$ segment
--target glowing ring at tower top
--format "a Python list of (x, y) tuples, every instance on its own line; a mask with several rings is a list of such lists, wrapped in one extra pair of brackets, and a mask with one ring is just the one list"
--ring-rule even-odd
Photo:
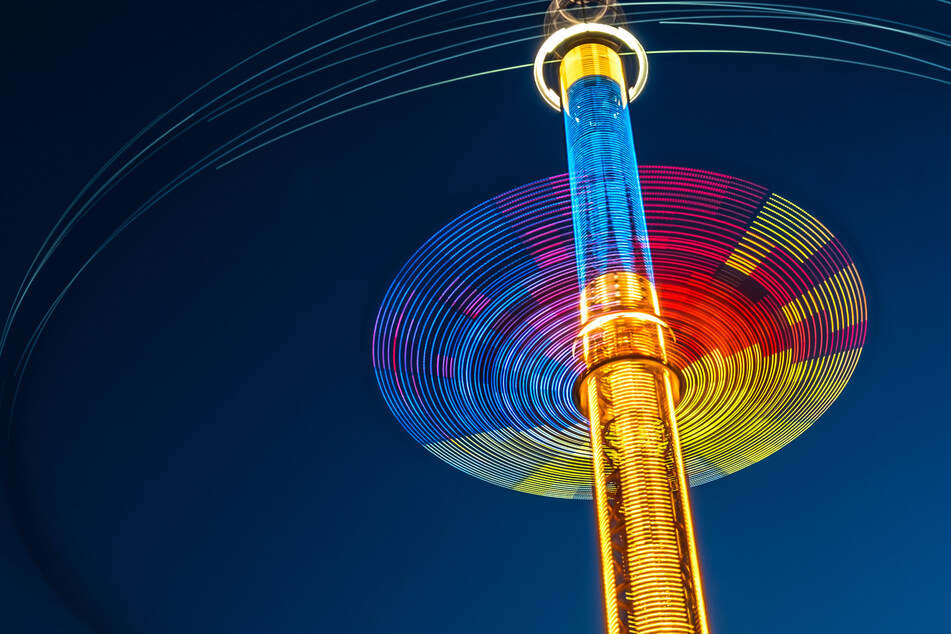
[(561, 110), (561, 99), (558, 92), (550, 88), (545, 80), (544, 71), (545, 64), (549, 56), (561, 45), (567, 41), (585, 33), (593, 33), (607, 36), (627, 46), (637, 57), (639, 73), (636, 80), (628, 89), (628, 102), (635, 100), (643, 90), (648, 76), (648, 61), (646, 51), (641, 43), (628, 31), (622, 28), (595, 23), (585, 23), (561, 29), (552, 34), (542, 45), (537, 54), (534, 63), (534, 77), (537, 88), (547, 103), (556, 110)]
[[(385, 401), (407, 431), (431, 452), (461, 470), (504, 487), (554, 497), (589, 498), (592, 476), (588, 424), (575, 407), (572, 388), (586, 366), (572, 346), (581, 327), (568, 178), (560, 175), (511, 190), (461, 215), (435, 234), (405, 264), (389, 288), (377, 316), (373, 338), (373, 365)], [(641, 166), (640, 176), (662, 318), (677, 336), (668, 346), (669, 360), (681, 372), (683, 398), (676, 410), (685, 465), (692, 485), (704, 483), (744, 468), (783, 447), (817, 420), (844, 388), (860, 356), (866, 332), (866, 303), (860, 279), (850, 256), (826, 228), (794, 204), (760, 186), (721, 174), (678, 168)]]

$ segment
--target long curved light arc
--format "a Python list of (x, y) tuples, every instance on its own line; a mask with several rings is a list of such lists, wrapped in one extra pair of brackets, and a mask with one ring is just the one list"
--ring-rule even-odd
[[(240, 158), (275, 141), (307, 128), (357, 110), (386, 101), (417, 92), (479, 77), (528, 68), (533, 64), (519, 64), (460, 76), (393, 93), (383, 97), (365, 102), (337, 112), (289, 131), (215, 167), (219, 169)], [(853, 64), (911, 75), (949, 85), (951, 82), (926, 75), (900, 69), (851, 60), (811, 55), (769, 51), (714, 49), (684, 49), (674, 50), (649, 51), (648, 55), (676, 54), (741, 54), (789, 57)], [(201, 161), (185, 171), (172, 181), (173, 187), (160, 192), (159, 197), (154, 197), (147, 202), (148, 207), (139, 209), (129, 218), (133, 220), (198, 172), (194, 168), (200, 169), (214, 157), (210, 153)], [(83, 264), (84, 269), (100, 249)], [(124, 222), (123, 228), (129, 224)]]
[[(735, 3), (709, 2), (635, 2), (633, 3), (621, 3), (622, 5), (635, 6), (670, 6), (675, 5), (679, 6), (702, 7), (719, 9), (736, 8), (745, 8), (756, 11), (785, 12), (793, 12), (793, 10), (812, 16), (820, 15), (810, 12), (806, 12), (807, 8), (795, 5), (777, 5), (771, 4), (755, 5)], [(322, 23), (334, 18), (371, 3), (376, 0), (374, 0), (356, 5), (327, 18), (302, 29), (289, 36), (280, 40), (269, 46), (264, 48), (233, 66), (227, 71), (221, 74), (210, 82), (206, 83), (206, 86), (213, 82), (220, 77), (267, 50), (312, 28)], [(260, 72), (252, 76), (224, 94), (226, 94), (243, 85), (271, 69), (284, 63), (290, 59), (298, 56), (303, 53), (313, 49), (315, 47), (310, 47)], [(374, 23), (379, 23), (420, 8), (415, 6), (415, 8), (389, 16), (373, 22)], [(500, 21), (515, 19), (529, 15), (538, 15), (536, 14), (527, 14), (520, 16), (510, 16), (494, 20), (486, 21), (480, 24), (490, 23)], [(833, 11), (832, 13), (836, 13), (846, 15), (859, 16), (860, 14)], [(881, 28), (886, 28), (879, 25), (864, 22), (860, 24), (868, 26), (875, 26)], [(439, 4), (446, 0), (439, 0), (441, 1), (423, 5), (423, 7)], [(933, 78), (913, 73), (905, 73), (914, 76), (933, 79)], [(868, 64), (870, 67), (887, 69), (887, 67), (872, 64)], [(4, 339), (9, 329), (9, 324), (6, 324), (4, 332)], [(369, 25), (363, 25), (355, 29), (350, 32), (364, 28)], [(183, 102), (199, 91), (195, 91), (181, 102)], [(474, 3), (475, 4), (466, 6), (474, 6), (482, 3)], [(887, 21), (885, 22), (900, 24), (893, 21)], [(842, 19), (843, 21), (850, 22), (855, 21)], [(19, 307), (19, 300), (17, 300), (16, 307)], [(101, 173), (104, 170), (100, 170), (97, 175)], [(64, 216), (68, 215), (68, 209)], [(889, 69), (893, 71), (899, 69)], [(14, 308), (11, 313), (16, 311)], [(521, 3), (523, 5), (530, 3)], [(860, 16), (864, 18), (869, 16)], [(134, 161), (138, 156), (133, 158)], [(326, 40), (323, 44), (327, 44)], [(108, 162), (104, 168), (108, 166)], [(149, 128), (147, 127), (143, 132)]]
[[(264, 74), (314, 48), (305, 49), (241, 81), (182, 118), (122, 165), (84, 202), (79, 211), (54, 240), (54, 236), (85, 195), (102, 175), (121, 158), (124, 153), (176, 109), (225, 76), (269, 50), (337, 17), (374, 3), (377, 0), (368, 0), (327, 17), (274, 42), (220, 73), (184, 98), (137, 133), (99, 169), (72, 201), (43, 242), (20, 285), (0, 336), (0, 355), (5, 351), (12, 324), (26, 295), (40, 271), (68, 232), (102, 197), (156, 151), (197, 124), (195, 115)], [(830, 11), (825, 14), (817, 14), (804, 7), (790, 5), (707, 2), (646, 2), (620, 3), (627, 6), (669, 6), (701, 7), (721, 10), (743, 8), (759, 12), (773, 12), (780, 18), (782, 13), (826, 17), (830, 14), (870, 17), (846, 12)], [(770, 51), (703, 49), (671, 51), (655, 51), (651, 54), (706, 53), (770, 55), (846, 63), (899, 73), (947, 84), (951, 82), (928, 75), (877, 64), (839, 58)], [(525, 68), (531, 64), (500, 68), (447, 79), (399, 91), (346, 108), (284, 134), (280, 138), (352, 111), (408, 94), (481, 76)], [(142, 212), (207, 166), (207, 162), (200, 161), (183, 172), (143, 205)], [(516, 19), (525, 16), (509, 16), (479, 23), (493, 23)], [(889, 29), (873, 23), (860, 23), (865, 26)], [(925, 36), (899, 30), (898, 32), (914, 37)], [(917, 28), (900, 22), (881, 20), (884, 22)], [(676, 24), (679, 16), (665, 20)], [(831, 21), (854, 22), (843, 18)], [(929, 28), (922, 31), (939, 34)], [(423, 6), (441, 4), (444, 0)], [(532, 4), (526, 1), (517, 6)], [(139, 216), (134, 212), (130, 220)], [(416, 7), (403, 13), (420, 9)]]
[[(398, 97), (428, 89), (482, 76), (524, 68), (532, 67), (534, 64), (521, 64), (448, 79), (401, 91), (379, 98), (367, 101), (331, 114), (283, 133), (219, 164), (215, 169), (220, 169), (274, 142), (318, 124), (357, 110)], [(740, 54), (798, 58), (840, 63), (860, 66), (903, 74), (933, 81), (950, 86), (951, 81), (924, 74), (893, 67), (843, 58), (805, 54), (768, 51), (729, 49), (681, 49), (674, 50), (648, 51), (648, 55), (675, 54)], [(272, 130), (286, 122), (268, 128)]]
[(931, 66), (951, 73), (951, 68), (940, 64), (888, 49), (834, 37), (775, 28), (750, 25), (727, 24), (719, 23), (683, 21), (674, 19), (662, 22), (662, 24), (731, 28), (797, 36), (828, 41), (861, 48), (899, 57)]
[[(673, 12), (686, 12), (697, 6), (721, 10), (744, 8), (758, 12), (747, 14), (707, 16), (679, 16), (670, 18), (670, 22), (678, 22), (686, 20), (715, 18), (808, 20), (860, 26), (885, 30), (950, 46), (951, 42), (914, 32), (855, 19), (796, 10), (791, 16), (787, 10), (774, 8), (765, 5), (761, 7), (745, 4), (728, 4), (712, 2), (637, 2), (620, 4), (633, 6), (654, 5), (676, 5), (692, 7), (687, 9), (674, 9)], [(234, 98), (211, 113), (208, 120), (213, 120), (232, 110), (272, 91), (301, 79), (345, 62), (411, 42), (466, 29), (519, 19), (538, 17), (546, 12), (534, 12), (473, 23), (407, 39), (355, 55), (297, 76), (245, 99), (241, 98), (273, 80), (314, 61), (326, 55), (311, 59), (283, 72)], [(359, 40), (361, 41), (441, 15), (483, 4), (488, 0), (469, 5), (405, 23)], [(636, 24), (666, 21), (654, 19), (638, 19), (630, 22)], [(534, 25), (504, 32), (513, 33), (522, 30), (535, 29)], [(510, 8), (536, 3), (525, 2), (505, 7)], [(644, 15), (652, 13), (667, 13), (671, 11), (650, 11), (639, 14)], [(497, 8), (486, 12), (481, 12), (473, 15), (493, 13), (501, 10)], [(857, 14), (846, 14), (861, 17), (870, 17)]]
[(745, 50), (717, 49), (683, 49), (681, 50), (668, 50), (650, 51), (648, 55), (677, 54), (739, 54), (799, 58), (861, 66), (875, 69), (903, 74), (951, 86), (951, 81), (925, 74), (893, 67), (843, 58), (794, 53), (771, 51)]
[[(120, 166), (83, 204), (51, 244), (50, 241), (84, 195), (104, 172), (118, 160), (120, 156), (140, 138), (172, 112), (206, 88), (236, 69), (269, 50), (320, 25), (378, 1), (366, 0), (315, 22), (266, 46), (220, 73), (189, 94), (138, 132), (98, 170), (77, 195), (52, 228), (42, 244), (23, 278), (7, 316), (0, 339), (0, 355), (2, 355), (13, 322), (28, 291), (52, 254), (75, 225), (114, 185), (122, 180), (137, 167), (137, 162), (152, 155), (156, 149), (162, 147), (178, 135), (173, 133), (191, 119), (192, 123), (183, 130), (188, 131), (197, 124), (196, 115), (230, 93), (266, 73), (303, 54), (364, 29), (422, 9), (444, 3), (449, 0), (439, 0), (391, 14), (322, 40), (317, 45), (306, 48), (252, 75), (214, 98), (182, 118)], [(483, 4), (479, 2), (468, 6)]]
[[(214, 162), (214, 152), (207, 155), (182, 172), (137, 209), (88, 257), (51, 306), (29, 340), (35, 343), (66, 290), (74, 283), (80, 273), (125, 229), (149, 209), (201, 171)], [(288, 133), (284, 136), (333, 118), (377, 103), (420, 91), (474, 78), (531, 67), (531, 63), (483, 71), (453, 78), (402, 91), (340, 111)], [(30, 354), (20, 356), (16, 372), (21, 373), (30, 356)], [(224, 167), (227, 163), (216, 167), (216, 169)]]
[[(70, 214), (84, 193), (89, 190), (97, 178), (107, 170), (129, 147), (169, 114), (216, 81), (239, 67), (269, 50), (321, 24), (373, 3), (378, 0), (367, 0), (316, 22), (259, 50), (213, 78), (178, 102), (135, 135), (105, 164), (95, 174), (77, 195), (55, 224), (41, 246), (27, 271), (15, 297), (0, 337), (0, 355), (2, 355), (12, 322), (18, 312), (24, 297), (49, 258), (77, 222), (83, 218), (90, 208), (118, 182), (135, 169), (137, 161), (147, 158), (180, 134), (197, 125), (196, 115), (226, 95), (290, 60), (345, 36), (366, 28), (421, 9), (443, 3), (448, 0), (440, 0), (392, 14), (324, 40), (317, 45), (302, 50), (254, 74), (185, 116), (129, 159), (90, 196), (66, 225), (50, 247), (50, 241), (62, 223)], [(172, 134), (190, 120), (191, 124), (178, 134)]]
[[(320, 25), (341, 17), (353, 11), (377, 2), (377, 0), (366, 0), (315, 22), (258, 50), (217, 75), (187, 95), (140, 130), (109, 159), (87, 182), (55, 223), (39, 248), (21, 282), (5, 321), (3, 330), (0, 334), (0, 356), (2, 356), (13, 321), (21, 306), (23, 300), (39, 273), (58, 244), (76, 222), (70, 221), (55, 244), (48, 249), (53, 236), (79, 203), (85, 193), (91, 189), (96, 180), (112, 166), (122, 155), (129, 148), (172, 112), (183, 105), (189, 100), (227, 75), (268, 51)], [(99, 188), (99, 192), (131, 165), (146, 151), (179, 127), (195, 113), (191, 113), (176, 123), (128, 161)], [(80, 209), (76, 219), (81, 218), (90, 205), (97, 200), (94, 194)], [(254, 76), (244, 81), (253, 81)], [(232, 89), (241, 86), (243, 82)]]
[[(547, 12), (536, 12), (500, 18), (455, 27), (406, 39), (380, 47), (346, 58), (307, 72), (285, 81), (280, 84), (253, 95), (235, 104), (234, 101), (240, 97), (231, 100), (212, 113), (209, 117), (209, 121), (215, 120), (224, 114), (280, 87), (286, 86), (296, 81), (346, 62), (350, 61), (412, 42), (487, 25), (525, 18), (536, 18), (545, 14)], [(483, 37), (470, 39), (465, 42), (469, 43), (497, 36), (530, 30), (534, 32), (538, 30), (536, 24), (514, 29)], [(382, 67), (378, 67), (371, 71), (360, 76), (363, 77), (380, 72), (382, 70), (437, 51), (428, 51), (427, 53), (421, 54), (392, 63)], [(633, 20), (631, 23), (638, 24), (661, 22), (663, 18)], [(323, 94), (355, 80), (351, 79), (340, 83), (320, 93)], [(701, 15), (699, 16), (684, 16), (684, 19), (704, 19), (710, 16)], [(315, 60), (313, 58), (289, 70), (295, 70)], [(242, 94), (246, 95), (263, 86), (263, 82), (257, 87)], [(656, 13), (669, 14), (665, 11), (653, 11), (642, 14)], [(536, 4), (535, 0), (531, 2), (521, 4)], [(460, 46), (462, 43), (449, 46)], [(308, 101), (304, 100), (296, 105)], [(228, 109), (222, 110), (226, 105)], [(690, 11), (688, 9), (678, 11)], [(495, 8), (494, 12), (499, 11)]]
[[(939, 37), (869, 22), (841, 17), (818, 14), (808, 15), (797, 12), (793, 15), (778, 13), (765, 14), (760, 13), (734, 14), (723, 14), (700, 19), (746, 19), (821, 22), (831, 24), (849, 25), (864, 28), (881, 30), (925, 41), (947, 47), (951, 47), (951, 36)], [(666, 25), (696, 18), (675, 16), (663, 21)]]
[[(355, 93), (366, 89), (396, 77), (420, 70), (441, 63), (499, 47), (537, 39), (535, 35), (488, 46), (452, 55), (448, 57), (428, 62), (384, 78), (378, 79), (333, 97), (293, 115), (282, 121), (269, 127), (237, 145), (228, 151), (230, 153), (243, 146), (287, 123), (316, 109)], [(415, 88), (402, 91), (386, 97), (375, 99), (306, 124), (272, 138), (241, 153), (218, 166), (219, 169), (249, 154), (270, 144), (316, 124), (369, 105), (382, 102), (394, 97), (412, 93), (421, 90), (493, 73), (495, 71), (488, 71), (454, 78)], [(518, 68), (508, 67), (498, 71)]]
[[(379, 103), (424, 90), (479, 77), (528, 68), (534, 64), (523, 64), (474, 73), (424, 85), (395, 93), (336, 112), (287, 132), (217, 166), (218, 170), (232, 162), (252, 152), (280, 139), (310, 127), (348, 113)], [(686, 49), (676, 50), (649, 51), (648, 55), (673, 54), (693, 54), (704, 53), (765, 55), (802, 58), (853, 64), (908, 74), (950, 85), (951, 81), (943, 80), (899, 69), (850, 60), (809, 55), (766, 51), (711, 49)], [(158, 196), (152, 198), (134, 212), (126, 222), (84, 262), (80, 269), (84, 270), (93, 259), (125, 228), (163, 198), (183, 184), (213, 160), (210, 154), (203, 158), (205, 165), (195, 164), (172, 181), (171, 187), (164, 188)], [(36, 339), (42, 331), (49, 316), (59, 302), (58, 298), (30, 340)], [(18, 371), (22, 369), (25, 359), (21, 356)], [(75, 278), (68, 283), (70, 287)]]
[[(839, 19), (844, 23), (852, 23), (868, 27), (886, 28), (882, 26), (888, 24), (917, 30), (919, 34), (929, 33), (947, 40), (951, 35), (943, 32), (899, 21), (852, 12), (797, 5), (769, 3), (729, 2), (723, 2), (696, 0), (698, 1), (668, 2), (638, 2), (618, 3), (621, 6), (656, 5), (684, 5), (723, 9), (745, 9), (767, 13), (773, 13), (780, 16), (819, 16)], [(849, 18), (859, 19), (857, 21)]]
[[(534, 26), (528, 26), (470, 39), (445, 46), (399, 60), (345, 80), (304, 99), (261, 122), (256, 127), (311, 101), (327, 93), (408, 62), (440, 52), (472, 44), (484, 40), (509, 35), (520, 32), (536, 30)], [(422, 39), (431, 36), (427, 35), (403, 41), (375, 49), (307, 72), (287, 80), (244, 99), (227, 108), (209, 119), (211, 121), (264, 95), (342, 63), (349, 62), (366, 55), (382, 51), (418, 39)], [(399, 75), (392, 75), (379, 80), (384, 81)], [(498, 46), (506, 45), (513, 42), (502, 42)], [(520, 42), (533, 37), (513, 41)], [(433, 35), (443, 34), (449, 31), (444, 31)], [(364, 84), (363, 88), (375, 84)], [(419, 66), (408, 71), (417, 70)]]
[[(355, 45), (416, 24), (487, 3), (496, 0), (481, 0), (481, 1), (418, 18), (402, 23), (342, 45), (336, 49), (311, 58), (279, 73), (229, 100), (207, 115), (208, 121), (212, 121), (240, 106), (254, 99), (270, 92), (293, 81), (289, 80), (247, 98), (249, 94), (278, 79), (292, 72), (332, 54)], [(331, 63), (299, 76), (301, 78), (336, 66), (356, 59), (415, 41), (444, 34), (462, 28), (469, 28), (468, 24), (466, 27), (460, 27), (409, 38), (351, 56)]]
[[(245, 99), (240, 98), (258, 89), (277, 78), (300, 68), (325, 56), (323, 55), (310, 59), (267, 80), (225, 103), (208, 116), (209, 121), (214, 120), (238, 107), (274, 90), (337, 65), (405, 44), (455, 32), (508, 21), (544, 16), (547, 11), (539, 11), (498, 18), (464, 25), (409, 38), (346, 58), (307, 72), (281, 83), (277, 86), (268, 88)], [(393, 27), (359, 40), (361, 42), (398, 29), (435, 17), (479, 5), (491, 0), (484, 0), (467, 6), (418, 19)], [(662, 11), (646, 11), (638, 15), (646, 15), (658, 13), (666, 15), (679, 12), (690, 12), (693, 8)], [(532, 25), (496, 34), (500, 35), (528, 30), (537, 30), (537, 25)], [(639, 19), (630, 21), (631, 24), (641, 24), (655, 22), (662, 22), (662, 19)], [(683, 19), (706, 19), (710, 17), (720, 18), (725, 16), (697, 15), (699, 16), (683, 16)], [(527, 5), (537, 5), (536, 0), (505, 6), (506, 9)], [(701, 2), (693, 3), (627, 3), (631, 4), (658, 4), (707, 5)], [(758, 18), (773, 17), (782, 18), (782, 15), (768, 16), (756, 13), (741, 17)], [(475, 13), (470, 15), (479, 15), (497, 13), (502, 9), (497, 8), (489, 11)], [(829, 21), (837, 22), (841, 19), (829, 18)], [(470, 42), (487, 38), (483, 37), (470, 40)], [(391, 68), (395, 63), (386, 66)], [(406, 61), (413, 58), (408, 58), (401, 61)], [(379, 72), (380, 68), (372, 72)], [(239, 103), (234, 102), (240, 99)]]
[[(757, 54), (771, 54), (779, 56), (806, 58), (824, 61), (835, 61), (891, 71), (940, 82), (948, 84), (945, 80), (922, 74), (877, 64), (824, 56), (816, 56), (804, 54), (790, 54), (743, 51), (720, 51), (712, 49), (696, 50), (696, 52), (723, 52)], [(249, 141), (259, 137), (305, 114), (345, 96), (352, 94), (357, 90), (376, 85), (391, 78), (387, 77), (370, 83), (332, 98), (294, 115), (283, 121), (272, 126), (253, 137)], [(270, 144), (271, 142), (285, 138), (289, 135), (308, 128), (317, 123), (339, 116), (337, 112), (294, 129), (256, 146), (220, 164), (218, 168), (222, 167), (257, 150)], [(398, 75), (405, 74), (431, 66), (437, 63), (462, 56), (469, 53), (464, 53), (439, 60), (435, 60), (419, 66), (401, 71)], [(360, 108), (387, 100), (388, 97), (371, 100), (362, 104), (340, 111), (340, 115)], [(524, 41), (520, 39), (499, 43), (495, 45), (481, 48), (471, 52), (479, 52)], [(633, 21), (637, 23), (657, 22), (661, 23), (686, 24), (686, 22), (675, 21), (660, 19), (647, 19)], [(737, 6), (735, 5), (724, 5), (720, 3), (669, 3), (673, 4), (702, 4), (706, 6)], [(525, 16), (514, 16), (485, 22), (488, 23), (523, 17)], [(295, 109), (310, 99), (310, 98), (288, 108), (284, 112)], [(393, 96), (417, 92), (417, 89), (411, 89), (407, 91), (401, 91)], [(439, 82), (434, 85), (442, 85), (453, 82), (451, 80), (446, 80)], [(889, 49), (880, 49), (876, 47), (870, 47), (887, 53)], [(417, 88), (421, 90), (433, 86), (427, 85)], [(945, 69), (945, 67), (935, 64), (937, 68)], [(236, 146), (241, 148), (247, 141)], [(646, 4), (663, 4), (661, 3), (642, 3)], [(918, 59), (906, 55), (910, 59)], [(849, 43), (845, 39), (842, 43)], [(273, 120), (274, 116), (268, 119)], [(864, 46), (856, 43), (854, 44)]]

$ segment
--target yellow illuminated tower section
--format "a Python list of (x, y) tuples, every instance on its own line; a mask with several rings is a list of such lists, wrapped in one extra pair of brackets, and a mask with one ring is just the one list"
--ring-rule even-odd
[[(677, 370), (668, 363), (667, 347), (672, 334), (664, 322), (655, 287), (628, 106), (645, 86), (648, 62), (642, 45), (627, 31), (615, 25), (623, 19), (613, 0), (555, 0), (548, 11), (548, 37), (536, 57), (535, 80), (545, 100), (564, 113), (580, 298), (580, 325), (578, 343), (587, 369), (578, 384), (579, 403), (590, 424), (596, 510), (604, 590), (607, 629), (610, 634), (706, 633), (707, 627), (684, 468), (675, 412), (680, 382)], [(629, 78), (624, 67), (635, 68), (624, 59), (636, 60), (636, 77)]]

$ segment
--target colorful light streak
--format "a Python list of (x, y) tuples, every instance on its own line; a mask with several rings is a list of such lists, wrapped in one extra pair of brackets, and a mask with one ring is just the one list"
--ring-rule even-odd
[[(592, 473), (588, 423), (578, 410), (572, 391), (586, 366), (577, 348), (579, 287), (576, 273), (568, 179), (565, 175), (537, 181), (500, 195), (460, 216), (427, 241), (402, 269), (387, 292), (377, 318), (373, 339), (373, 364), (385, 401), (407, 431), (432, 453), (465, 472), (503, 487), (554, 497), (591, 499)], [(844, 248), (820, 223), (792, 203), (760, 186), (721, 174), (680, 168), (641, 166), (640, 175), (657, 291), (665, 320), (677, 336), (667, 350), (672, 365), (682, 370), (683, 398), (675, 410), (685, 466), (691, 485), (705, 483), (746, 467), (784, 446), (816, 421), (845, 386), (859, 358), (865, 337), (866, 303), (859, 275)]]

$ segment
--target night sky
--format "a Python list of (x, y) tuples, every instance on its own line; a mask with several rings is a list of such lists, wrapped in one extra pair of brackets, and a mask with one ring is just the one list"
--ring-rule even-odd
[[(182, 133), (103, 197), (75, 227), (31, 286), (0, 358), (4, 503), (0, 513), (0, 631), (12, 634), (175, 633), (599, 633), (603, 629), (592, 503), (541, 498), (494, 487), (454, 470), (418, 446), (387, 411), (369, 363), (373, 321), (388, 284), (419, 245), (454, 216), (507, 189), (566, 170), (562, 121), (538, 96), (527, 68), (409, 93), (314, 125), (217, 170), (203, 171), (161, 199), (86, 266), (50, 317), (22, 374), (15, 367), (46, 311), (92, 253), (134, 210), (183, 170), (234, 134), (346, 78), (453, 41), (449, 35), (347, 62), (258, 99), (233, 114)], [(647, 91), (630, 107), (639, 160), (727, 173), (763, 185), (810, 211), (840, 239), (857, 263), (870, 305), (864, 357), (842, 395), (813, 427), (778, 453), (736, 474), (691, 491), (711, 629), (719, 633), (951, 632), (947, 445), (951, 442), (945, 380), (949, 327), (951, 85), (866, 67), (789, 56), (653, 55)], [(8, 308), (44, 239), (89, 179), (142, 128), (210, 79), (260, 49), (349, 5), (317, 2), (273, 6), (178, 0), (160, 4), (59, 3), (9, 8), (0, 30), (3, 126), (0, 157), (0, 300)], [(772, 26), (853, 40), (865, 46), (722, 28), (649, 24), (634, 29), (648, 48), (758, 48), (886, 63), (951, 81), (951, 71), (868, 49), (871, 45), (951, 67), (951, 48), (883, 32), (772, 20)], [(542, 36), (539, 17), (526, 41), (410, 72), (329, 105), (326, 114), (427, 83), (531, 61)], [(280, 46), (198, 95), (208, 99), (282, 58), (367, 22), (423, 3), (378, 1)], [(813, 2), (951, 33), (951, 5), (940, 0), (837, 2)], [(408, 27), (406, 36), (465, 24), (473, 8)], [(352, 53), (401, 40), (395, 30), (353, 45)], [(466, 4), (452, 0), (410, 16)], [(188, 111), (178, 108), (154, 137)], [(405, 18), (360, 31), (366, 37)], [(147, 146), (143, 136), (124, 158)]]

